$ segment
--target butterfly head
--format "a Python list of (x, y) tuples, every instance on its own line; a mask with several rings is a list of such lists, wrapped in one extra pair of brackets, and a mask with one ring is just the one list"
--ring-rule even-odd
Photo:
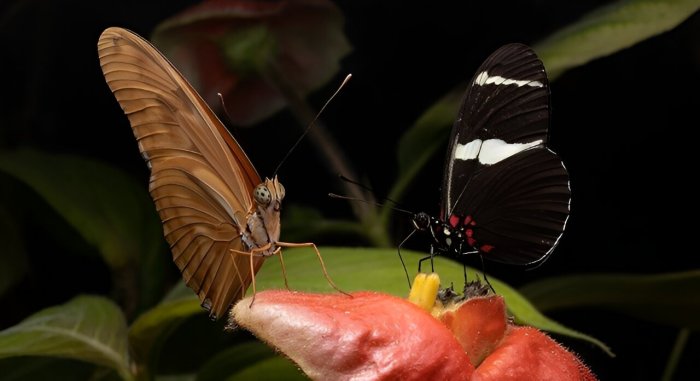
[(259, 208), (266, 209), (271, 209), (275, 211), (279, 211), (281, 206), (281, 202), (285, 195), (285, 188), (278, 180), (276, 175), (273, 179), (266, 178), (264, 182), (255, 187), (253, 194), (254, 199)]
[(257, 213), (261, 218), (269, 237), (272, 241), (276, 241), (279, 237), (280, 229), (280, 216), (281, 202), (285, 195), (285, 188), (278, 180), (276, 175), (273, 179), (266, 178), (264, 182), (255, 187), (253, 193), (253, 197), (255, 201)]
[(416, 229), (420, 231), (424, 231), (428, 230), (430, 226), (431, 220), (430, 216), (426, 213), (425, 212), (422, 212), (415, 214), (412, 219), (413, 224), (415, 228)]

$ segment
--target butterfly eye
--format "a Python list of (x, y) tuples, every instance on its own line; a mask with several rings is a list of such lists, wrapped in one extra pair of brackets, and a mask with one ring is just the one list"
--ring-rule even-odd
[(271, 201), (271, 193), (269, 189), (263, 184), (259, 184), (255, 189), (253, 193), (255, 201), (259, 204), (262, 205), (268, 205)]

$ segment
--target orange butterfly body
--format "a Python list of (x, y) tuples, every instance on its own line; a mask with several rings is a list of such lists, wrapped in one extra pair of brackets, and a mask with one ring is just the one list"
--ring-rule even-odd
[(174, 261), (180, 270), (187, 285), (195, 291), (213, 319), (221, 317), (235, 301), (243, 297), (265, 257), (278, 253), (281, 246), (308, 246), (313, 244), (280, 244), (280, 206), (286, 192), (276, 176), (263, 182), (243, 150), (216, 116), (188, 82), (162, 54), (146, 40), (127, 30), (113, 27), (105, 30), (99, 38), (98, 47), (99, 58), (106, 81), (130, 121), (139, 148), (151, 171), (149, 189), (163, 224), (165, 238), (170, 246)]

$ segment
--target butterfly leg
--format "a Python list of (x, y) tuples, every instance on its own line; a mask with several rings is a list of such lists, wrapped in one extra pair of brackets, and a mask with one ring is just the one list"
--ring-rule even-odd
[[(493, 287), (490, 283), (486, 274), (485, 266), (485, 262), (484, 262), (482, 253), (477, 250), (472, 250), (474, 251), (470, 251), (462, 253), (462, 255), (467, 255), (478, 254), (479, 258), (481, 262), (482, 276), (483, 274), (484, 279), (488, 286), (494, 293), (495, 294), (496, 293)], [(465, 286), (467, 283), (467, 274), (466, 265), (464, 265), (464, 272)]]
[(319, 251), (317, 247), (314, 243), (296, 243), (280, 242), (276, 242), (277, 247), (309, 247), (313, 248), (321, 264), (322, 270), (326, 279), (331, 286), (337, 291), (346, 295), (351, 296), (351, 295), (344, 291), (339, 288), (332, 280), (327, 271), (325, 264)]
[[(251, 278), (251, 283), (253, 291), (251, 302), (249, 307), (253, 307), (252, 306), (255, 300), (256, 292), (256, 285), (254, 264), (253, 257), (263, 255), (259, 253), (267, 252), (272, 245), (273, 244), (269, 243), (261, 247), (254, 248), (250, 251), (243, 251), (232, 249), (230, 249), (231, 255), (235, 254), (238, 255), (244, 255), (248, 256), (250, 260), (249, 262)], [(286, 277), (285, 280), (286, 283)]]
[(251, 278), (252, 280), (253, 293), (251, 301), (249, 308), (251, 308), (254, 302), (256, 294), (256, 286), (255, 273), (253, 259), (253, 254), (252, 250), (249, 254), (250, 262), (249, 260)]
[(287, 275), (286, 271), (286, 267), (283, 260), (283, 256), (282, 254), (281, 247), (278, 247), (273, 254), (278, 254), (278, 258), (279, 258), (283, 275), (286, 290), (290, 290), (288, 283)]
[(425, 257), (424, 257), (419, 260), (418, 263), (418, 272), (421, 273), (421, 269), (423, 261), (427, 260), (432, 258), (432, 255), (430, 255)]
[(485, 263), (483, 259), (483, 254), (482, 256), (480, 252), (479, 255), (479, 257), (481, 262), (482, 268), (482, 272), (485, 281), (493, 293), (496, 294), (496, 292), (495, 290), (489, 281), (487, 276), (486, 273), (485, 267)]
[[(398, 255), (405, 273), (407, 280), (409, 288), (409, 291), (411, 288), (411, 284), (410, 277), (408, 273), (407, 268), (401, 254), (401, 248), (408, 240), (417, 230), (414, 229), (406, 238), (404, 238), (397, 248)], [(420, 263), (419, 265), (419, 272), (420, 270)]]
[[(252, 253), (251, 258), (251, 271), (252, 269), (252, 256), (261, 255), (257, 253), (263, 253), (262, 256), (270, 256), (277, 255), (280, 261), (282, 270), (285, 287), (288, 291), (290, 289), (288, 284), (288, 280), (286, 271), (286, 267), (284, 263), (282, 254), (281, 247), (276, 247), (272, 253), (266, 254), (272, 246), (272, 243), (269, 243), (259, 248), (255, 248), (250, 252)], [(253, 277), (256, 275), (252, 272)]]
[(419, 260), (418, 265), (418, 270), (419, 274), (421, 272), (422, 262), (426, 260), (430, 259), (431, 268), (431, 272), (434, 272), (434, 258), (435, 254), (434, 251), (434, 247), (431, 245), (430, 255), (423, 258)]

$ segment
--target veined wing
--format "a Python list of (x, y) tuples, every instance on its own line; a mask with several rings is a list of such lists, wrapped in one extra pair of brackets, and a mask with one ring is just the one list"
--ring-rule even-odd
[[(194, 290), (214, 319), (224, 314), (233, 302), (244, 295), (252, 276), (248, 257), (231, 255), (230, 249), (245, 251), (241, 238), (246, 226), (246, 215), (253, 207), (251, 192), (260, 182), (260, 178), (244, 152), (219, 120), (187, 81), (156, 48), (136, 34), (122, 28), (108, 28), (101, 35), (98, 44), (99, 58), (106, 81), (129, 119), (140, 150), (151, 171), (150, 190), (163, 224), (165, 237), (170, 245), (174, 260), (181, 272), (186, 284)], [(254, 261), (254, 272), (262, 265), (262, 258), (256, 257)]]

